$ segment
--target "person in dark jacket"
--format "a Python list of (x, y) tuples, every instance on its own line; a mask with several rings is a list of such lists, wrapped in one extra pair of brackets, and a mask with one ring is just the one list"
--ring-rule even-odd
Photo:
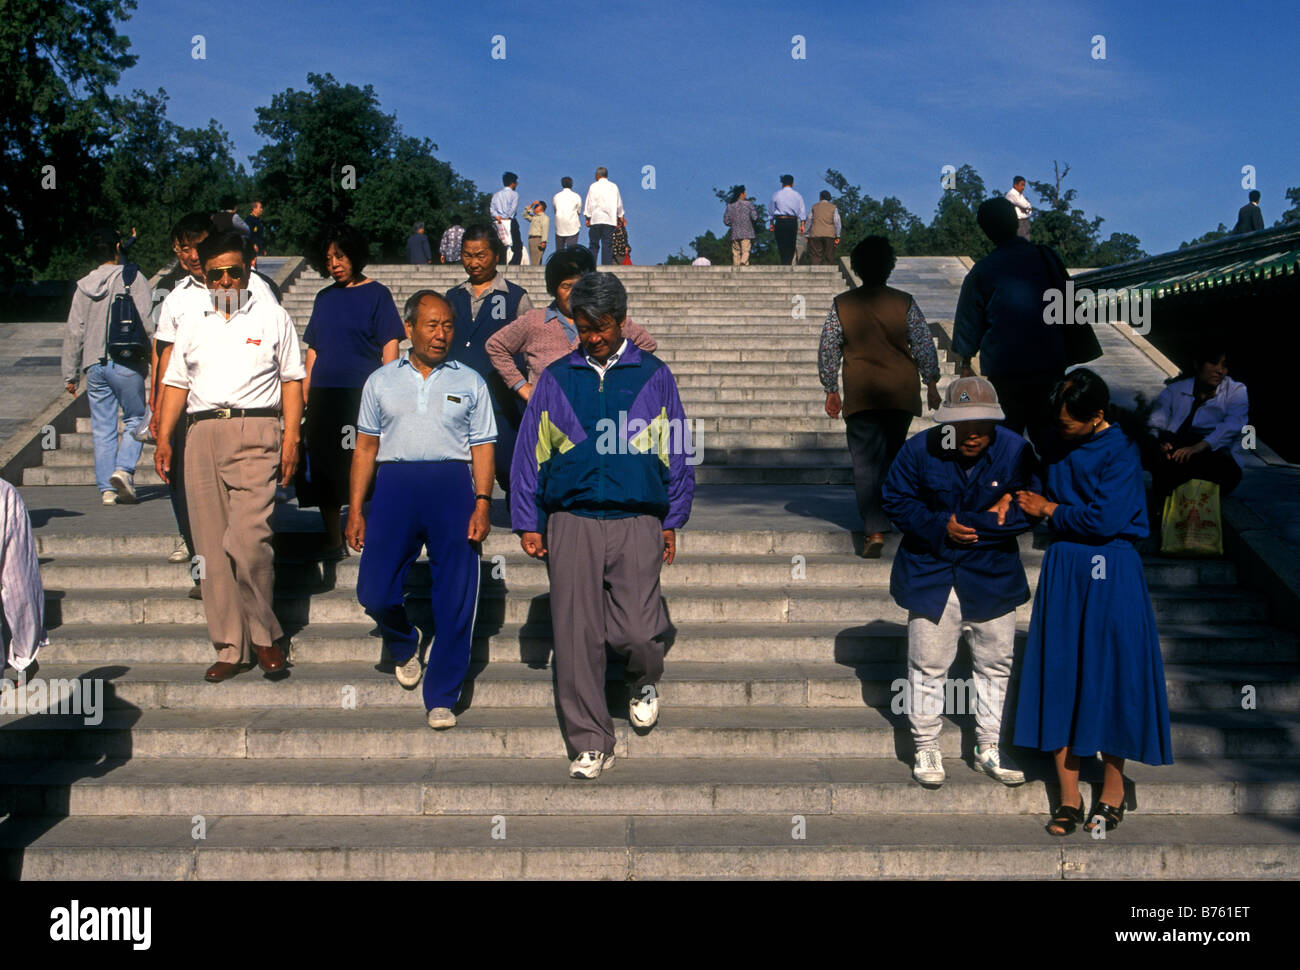
[(977, 731), (975, 766), (1006, 785), (1023, 784), (1024, 776), (1000, 744), (1002, 721), (1013, 658), (1016, 607), (1028, 600), (1030, 595), (1016, 536), (1033, 525), (1011, 499), (1017, 489), (1039, 490), (1033, 453), (1024, 438), (995, 424), (1004, 417), (993, 386), (981, 377), (954, 380), (933, 419), (941, 425), (911, 438), (896, 457), (883, 486), (884, 508), (904, 536), (891, 571), (891, 596), (908, 611), (908, 680), (904, 697), (916, 749), (913, 776), (922, 786), (939, 787), (945, 776), (938, 742), (946, 693), (945, 681), (963, 631), (971, 647)]
[(1242, 234), (1261, 230), (1265, 228), (1262, 212), (1259, 206), (1261, 194), (1258, 190), (1252, 190), (1249, 194), (1249, 202), (1239, 210), (1237, 221), (1231, 234)]
[(675, 381), (667, 365), (622, 336), (628, 301), (623, 284), (611, 273), (588, 272), (573, 286), (570, 299), (582, 346), (543, 371), (525, 412), (512, 465), (512, 524), (527, 555), (548, 558), (557, 693), (566, 741), (577, 754), (569, 769), (572, 777), (594, 778), (613, 764), (615, 738), (605, 692), (606, 645), (627, 659), (626, 673), (633, 689), (628, 713), (633, 726), (646, 731), (656, 723), (659, 711), (658, 681), (663, 671), (664, 645), (654, 639), (667, 627), (659, 590), (660, 568), (675, 559), (676, 531), (688, 520), (694, 488), (692, 443)]
[(407, 264), (424, 265), (432, 263), (432, 255), (430, 243), (426, 233), (424, 222), (416, 222), (413, 227), (413, 231), (406, 241)]
[(978, 224), (997, 248), (973, 265), (962, 284), (954, 320), (953, 349), (961, 358), (961, 375), (972, 375), (971, 358), (979, 354), (981, 372), (994, 386), (1006, 418), (1004, 425), (1014, 431), (1028, 436), (1038, 451), (1053, 435), (1053, 417), (1047, 414), (1044, 405), (1050, 392), (1063, 375), (1066, 364), (1065, 328), (1044, 322), (1045, 295), (1051, 290), (1063, 287), (1067, 277), (1064, 265), (1051, 248), (1036, 245), (1017, 235), (1018, 218), (1015, 207), (1005, 197), (986, 201), (978, 208)]

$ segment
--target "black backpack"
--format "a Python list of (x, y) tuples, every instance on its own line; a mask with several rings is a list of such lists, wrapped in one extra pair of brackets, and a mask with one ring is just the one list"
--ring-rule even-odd
[(130, 290), (138, 271), (137, 264), (129, 263), (123, 267), (122, 280), (127, 292), (115, 296), (110, 306), (106, 325), (105, 342), (106, 354), (116, 362), (126, 365), (136, 365), (149, 360), (149, 347), (148, 338)]

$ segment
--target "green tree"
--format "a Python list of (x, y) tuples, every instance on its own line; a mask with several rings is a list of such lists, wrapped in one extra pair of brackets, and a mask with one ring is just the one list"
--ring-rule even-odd
[(1110, 237), (1098, 246), (1090, 262), (1092, 266), (1099, 267), (1119, 264), (1147, 257), (1149, 254), (1143, 250), (1137, 237), (1126, 233), (1112, 233)]
[(1290, 209), (1283, 213), (1275, 224), (1275, 227), (1291, 223), (1300, 222), (1300, 186), (1292, 187), (1287, 189), (1285, 196), (1292, 204)]
[(46, 267), (56, 249), (70, 247), (106, 216), (99, 186), (103, 156), (109, 141), (110, 98), (107, 91), (137, 59), (128, 52), (129, 39), (117, 33), (116, 24), (129, 18), (134, 0), (66, 0), (55, 5), (44, 0), (6, 0), (0, 20), (0, 56), (6, 68), (0, 75), (0, 102), (6, 106), (0, 117), (0, 140), (4, 144), (0, 187), (0, 284), (31, 278)]
[(859, 186), (850, 184), (845, 176), (836, 169), (827, 169), (824, 181), (833, 189), (832, 200), (841, 215), (841, 242), (837, 251), (846, 254), (864, 238), (870, 235), (882, 235), (889, 239), (896, 252), (909, 255), (924, 228), (922, 221), (909, 211), (898, 198), (890, 196), (879, 201), (863, 193)]
[(1097, 240), (1103, 218), (1099, 216), (1089, 220), (1082, 209), (1074, 208), (1072, 204), (1077, 194), (1074, 188), (1062, 191), (1061, 184), (1070, 170), (1068, 162), (1062, 167), (1054, 161), (1054, 182), (1029, 180), (1029, 184), (1040, 197), (1041, 204), (1031, 230), (1031, 241), (1052, 246), (1067, 266), (1087, 266), (1097, 250)]
[(1225, 224), (1221, 222), (1217, 228), (1191, 240), (1180, 243), (1179, 249), (1185, 249), (1189, 247), (1216, 240), (1226, 237), (1230, 234), (1228, 229)]
[(988, 196), (983, 179), (971, 165), (963, 164), (954, 174), (952, 187), (945, 189), (938, 203), (930, 225), (917, 235), (916, 243), (911, 251), (914, 255), (963, 256), (978, 259), (992, 250), (992, 243), (979, 227), (977, 220), (978, 208)]

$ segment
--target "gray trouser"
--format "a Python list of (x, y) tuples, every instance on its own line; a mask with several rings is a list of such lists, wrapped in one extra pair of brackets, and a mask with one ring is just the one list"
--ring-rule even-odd
[(613, 753), (615, 737), (605, 692), (606, 644), (626, 660), (626, 673), (635, 695), (646, 685), (656, 684), (663, 672), (664, 646), (653, 639), (665, 629), (659, 582), (664, 546), (661, 520), (648, 515), (617, 519), (595, 519), (558, 511), (549, 517), (547, 527), (548, 568), (557, 693), (566, 740), (576, 752), (595, 751)]
[(1027, 239), (1030, 238), (1030, 220), (1026, 218), (1018, 218), (1017, 235)]
[[(941, 728), (941, 712), (963, 713), (975, 707), (977, 744), (998, 744), (1012, 665), (1015, 631), (1015, 610), (981, 623), (962, 620), (957, 595), (953, 588), (938, 624), (909, 611), (908, 621), (908, 712), (916, 751), (937, 747)], [(960, 634), (966, 633), (972, 656), (974, 698), (968, 684), (948, 679), (947, 674), (956, 656)]]

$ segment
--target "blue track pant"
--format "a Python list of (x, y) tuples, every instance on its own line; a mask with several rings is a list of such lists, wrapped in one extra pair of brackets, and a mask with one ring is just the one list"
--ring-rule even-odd
[(468, 523), (474, 508), (474, 492), (469, 464), (454, 462), (397, 462), (380, 464), (369, 512), (357, 586), (358, 600), (382, 631), (384, 643), (396, 665), (404, 664), (419, 648), (419, 633), (409, 620), (404, 603), (404, 582), (423, 545), (428, 549), (435, 636), (428, 651), (422, 691), (426, 709), (456, 706), (468, 668), (480, 580), (480, 555), (467, 539)]

